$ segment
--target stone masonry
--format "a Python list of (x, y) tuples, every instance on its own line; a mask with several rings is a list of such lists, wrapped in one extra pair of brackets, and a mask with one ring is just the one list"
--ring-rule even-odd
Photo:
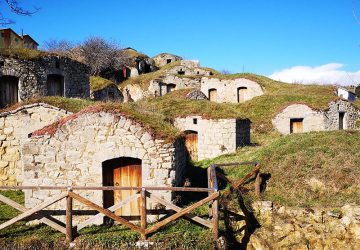
[(19, 78), (19, 101), (27, 100), (34, 97), (43, 96), (47, 95), (47, 76), (51, 74), (61, 75), (64, 79), (64, 97), (73, 97), (88, 98), (90, 94), (89, 77), (89, 70), (87, 66), (83, 64), (65, 57), (50, 55), (44, 56), (34, 59), (22, 59), (1, 55), (0, 56), (0, 76), (13, 76)]
[[(102, 112), (94, 113), (82, 113), (69, 120), (56, 130), (55, 134), (34, 136), (25, 142), (22, 150), (24, 165), (24, 185), (91, 186), (103, 186), (102, 163), (107, 160), (122, 157), (140, 158), (142, 162), (142, 186), (149, 186), (167, 187), (179, 185), (182, 180), (186, 166), (184, 144), (181, 138), (171, 142), (156, 139), (143, 127), (135, 121), (122, 115)], [(33, 207), (51, 196), (56, 195), (60, 191), (25, 191), (25, 207)], [(80, 195), (90, 199), (99, 205), (103, 205), (103, 196), (101, 191), (80, 191)], [(158, 191), (159, 195), (168, 200), (172, 198), (172, 193), (168, 191)], [(75, 208), (85, 208), (79, 204), (75, 204)], [(59, 204), (51, 208), (60, 208)]]
[(209, 158), (213, 158), (223, 154), (235, 153), (238, 147), (248, 145), (250, 144), (250, 120), (232, 119), (204, 119), (200, 116), (190, 116), (183, 118), (176, 118), (174, 125), (182, 131), (194, 131), (198, 133), (198, 160), (201, 160)]
[(317, 111), (312, 109), (304, 104), (294, 104), (288, 106), (284, 109), (278, 114), (276, 116), (272, 121), (275, 128), (282, 134), (290, 134), (290, 119), (295, 118), (303, 118), (303, 132), (320, 131), (324, 130), (324, 116), (322, 111)]
[(262, 87), (257, 83), (253, 81), (244, 78), (240, 78), (231, 80), (222, 80), (217, 78), (213, 78), (203, 77), (201, 80), (201, 91), (209, 97), (209, 93), (210, 89), (217, 89), (217, 98), (214, 102), (225, 103), (238, 103), (238, 89), (242, 87), (247, 87), (246, 93), (244, 97), (246, 101), (250, 100), (255, 97), (260, 96), (264, 94)]
[(329, 107), (327, 109), (318, 111), (312, 109), (308, 106), (304, 104), (293, 104), (288, 106), (280, 112), (274, 117), (272, 121), (273, 125), (280, 133), (285, 134), (290, 134), (290, 119), (297, 118), (303, 119), (303, 132), (318, 131), (324, 131), (339, 130), (339, 114), (344, 113), (343, 129), (358, 129), (356, 126), (356, 121), (360, 119), (360, 115), (359, 110), (348, 101), (342, 99), (338, 99), (329, 103)]
[(42, 103), (26, 105), (12, 111), (6, 112), (0, 114), (0, 139), (1, 143), (0, 154), (0, 185), (16, 185), (22, 182), (22, 170), (23, 166), (21, 158), (22, 157), (20, 148), (24, 141), (28, 138), (28, 134), (50, 123), (52, 123), (69, 114), (67, 111)]
[(359, 110), (353, 106), (351, 102), (345, 100), (339, 99), (335, 101), (334, 101), (329, 104), (329, 108), (324, 112), (325, 118), (325, 130), (338, 130), (339, 128), (339, 114), (340, 112), (344, 113), (344, 129), (357, 129), (356, 125), (356, 121), (360, 118)]

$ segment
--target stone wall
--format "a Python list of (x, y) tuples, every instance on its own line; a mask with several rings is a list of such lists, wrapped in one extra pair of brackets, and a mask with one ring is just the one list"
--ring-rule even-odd
[(185, 118), (176, 118), (174, 125), (182, 131), (194, 131), (198, 133), (198, 160), (201, 160), (209, 158), (213, 158), (223, 154), (235, 153), (237, 148), (241, 146), (248, 145), (250, 142), (250, 120), (224, 119), (215, 120), (209, 119), (204, 119), (200, 116), (190, 116)]
[(203, 77), (201, 80), (201, 91), (209, 97), (209, 89), (217, 89), (217, 98), (216, 102), (222, 103), (226, 102), (231, 103), (238, 103), (238, 89), (242, 87), (247, 88), (246, 92), (244, 96), (244, 101), (248, 101), (257, 96), (260, 96), (264, 94), (262, 87), (257, 83), (253, 81), (244, 78), (240, 78), (231, 80), (222, 80), (217, 78), (213, 78)]
[(324, 117), (322, 111), (316, 111), (312, 109), (306, 105), (302, 104), (294, 104), (288, 106), (275, 116), (275, 117), (272, 121), (273, 127), (283, 134), (290, 134), (290, 119), (295, 118), (303, 118), (303, 132), (318, 131), (323, 131), (325, 127), (324, 122)]
[[(355, 249), (360, 249), (360, 207), (355, 205), (347, 205), (337, 208), (306, 208), (276, 207), (269, 201), (263, 201), (254, 203), (254, 212), (261, 225), (250, 238), (247, 248), (251, 250), (256, 249)], [(237, 225), (239, 228), (245, 223)]]
[(52, 123), (69, 114), (67, 111), (42, 103), (26, 105), (12, 111), (6, 112), (0, 114), (0, 139), (1, 143), (0, 154), (0, 185), (16, 185), (22, 182), (22, 171), (23, 165), (21, 159), (20, 147), (27, 138), (30, 133), (50, 123)]
[[(184, 145), (181, 139), (169, 143), (156, 139), (139, 124), (133, 120), (117, 114), (100, 112), (98, 113), (83, 113), (63, 125), (51, 136), (46, 135), (29, 138), (22, 148), (24, 167), (24, 185), (49, 185), (99, 186), (103, 186), (102, 166), (103, 162), (113, 158), (128, 157), (142, 159), (142, 185), (166, 187), (178, 185), (182, 180), (186, 164)], [(30, 191), (25, 191), (25, 207), (32, 207), (41, 202), (48, 197), (56, 195), (58, 191)], [(101, 191), (80, 191), (80, 195), (90, 199), (99, 205), (103, 205), (103, 196)], [(172, 193), (168, 191), (157, 192), (167, 200), (171, 199)], [(52, 208), (65, 208), (59, 203)], [(86, 208), (79, 204), (75, 204), (75, 208)]]
[(35, 97), (47, 95), (47, 76), (51, 74), (61, 75), (64, 79), (64, 97), (73, 97), (88, 98), (90, 94), (89, 77), (89, 70), (87, 66), (78, 62), (65, 57), (55, 56), (45, 56), (34, 59), (22, 59), (0, 55), (0, 76), (16, 76), (19, 80), (19, 99), (20, 101), (29, 99)]
[(122, 92), (118, 89), (116, 85), (112, 84), (100, 90), (92, 92), (90, 96), (91, 98), (92, 99), (102, 101), (109, 101), (120, 102), (124, 102), (124, 97)]
[(155, 65), (158, 67), (162, 67), (172, 62), (182, 60), (182, 58), (178, 56), (172, 54), (166, 53), (162, 53), (154, 57), (153, 58), (154, 62), (155, 60)]
[(356, 129), (356, 122), (359, 118), (360, 120), (359, 110), (356, 108), (348, 101), (343, 100), (339, 99), (339, 100), (334, 101), (329, 104), (329, 108), (324, 112), (325, 116), (325, 129), (328, 130), (338, 130), (339, 128), (339, 113), (343, 112), (344, 114), (344, 129)]
[(162, 96), (168, 93), (168, 85), (170, 84), (174, 84), (175, 86), (174, 90), (184, 89), (191, 88), (200, 88), (200, 80), (199, 78), (195, 78), (179, 77), (175, 75), (170, 75), (168, 74), (158, 79), (152, 80), (150, 83), (148, 90), (148, 94), (152, 96)]

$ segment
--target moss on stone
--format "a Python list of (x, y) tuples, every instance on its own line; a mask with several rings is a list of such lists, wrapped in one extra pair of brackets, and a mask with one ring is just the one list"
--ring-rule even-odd
[(91, 76), (90, 79), (90, 89), (92, 92), (101, 90), (113, 84), (115, 84), (110, 80), (106, 79), (99, 76)]

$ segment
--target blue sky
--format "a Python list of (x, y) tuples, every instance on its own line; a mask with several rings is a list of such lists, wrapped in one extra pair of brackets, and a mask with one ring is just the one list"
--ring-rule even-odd
[[(31, 17), (14, 16), (6, 10), (2, 0), (0, 8), (3, 13), (17, 22), (9, 27), (20, 33), (22, 29), (34, 37), (40, 44), (49, 39), (65, 39), (73, 41), (80, 41), (91, 35), (97, 35), (116, 40), (126, 47), (130, 46), (150, 56), (163, 52), (170, 52), (191, 59), (199, 59), (202, 65), (221, 70), (226, 69), (232, 72), (250, 72), (265, 75), (274, 75), (279, 78), (283, 73), (300, 75), (318, 76), (318, 70), (326, 70), (324, 78), (337, 77), (336, 73), (360, 82), (360, 26), (353, 17), (354, 0), (225, 0), (221, 1), (209, 0), (184, 0), (180, 1), (160, 0), (129, 0), (115, 1), (75, 0), (47, 1), (35, 0), (22, 3), (26, 6), (36, 5), (42, 9)], [(355, 0), (355, 10), (360, 15), (360, 0)], [(312, 81), (322, 81), (321, 77)]]

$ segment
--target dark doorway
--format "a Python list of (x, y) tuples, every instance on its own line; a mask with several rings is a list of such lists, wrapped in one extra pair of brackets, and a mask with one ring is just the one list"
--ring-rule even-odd
[(339, 130), (343, 130), (344, 128), (344, 121), (345, 113), (344, 112), (340, 112), (339, 115)]
[(198, 158), (198, 132), (190, 130), (184, 132), (185, 134), (185, 145), (188, 155), (191, 160), (197, 160)]
[(172, 60), (171, 59), (167, 59), (166, 63), (167, 61), (167, 65), (168, 64), (172, 62)]
[(0, 107), (3, 108), (14, 104), (18, 102), (18, 86), (19, 80), (17, 77), (11, 76), (4, 76), (0, 77)]
[(303, 118), (292, 118), (294, 119), (290, 119), (290, 133), (302, 133), (303, 131)]
[(167, 84), (166, 88), (167, 86), (167, 93), (171, 92), (175, 90), (176, 86), (175, 84)]
[(47, 76), (47, 95), (50, 96), (64, 96), (64, 77), (60, 75), (56, 74), (51, 74)]
[[(103, 185), (105, 186), (136, 187), (141, 187), (142, 183), (142, 175), (141, 166), (142, 162), (139, 158), (121, 157), (114, 159), (108, 160), (103, 162), (102, 166), (103, 174)], [(122, 201), (123, 201), (137, 192), (136, 190), (117, 190), (113, 191), (103, 191), (103, 199), (104, 207), (107, 208), (112, 206)], [(115, 211), (115, 215), (130, 217), (130, 219), (138, 219), (140, 212), (140, 203), (139, 199), (132, 201), (121, 208)]]

